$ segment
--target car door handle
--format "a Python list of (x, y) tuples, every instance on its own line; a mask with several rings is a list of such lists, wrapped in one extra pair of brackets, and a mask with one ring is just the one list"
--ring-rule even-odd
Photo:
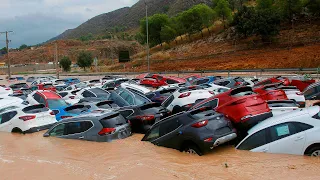
[(79, 139), (84, 139), (84, 136), (80, 136), (82, 137), (79, 137)]
[(299, 141), (305, 138), (302, 136), (301, 137), (297, 137), (295, 141)]

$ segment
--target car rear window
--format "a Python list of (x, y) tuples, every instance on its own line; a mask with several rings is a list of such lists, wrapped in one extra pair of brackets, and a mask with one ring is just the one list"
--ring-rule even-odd
[(174, 99), (174, 96), (172, 95), (168, 97), (166, 101), (162, 104), (164, 108), (165, 107), (168, 107)]
[(253, 92), (251, 87), (243, 87), (241, 88), (235, 89), (232, 91), (231, 91), (230, 95), (234, 97), (240, 97), (250, 95), (257, 94)]
[(67, 107), (68, 106), (66, 102), (62, 99), (49, 99), (47, 100), (48, 104), (48, 107), (51, 109), (59, 109), (63, 107)]
[(98, 88), (94, 88), (89, 90), (98, 96), (96, 97), (100, 97), (109, 95), (110, 94), (106, 91), (102, 89)]
[(91, 83), (96, 83), (96, 84), (101, 82), (99, 81), (101, 80), (92, 80), (88, 82)]
[(35, 105), (26, 107), (27, 108), (22, 109), (23, 112), (28, 114), (39, 113), (48, 111), (49, 109), (44, 106), (46, 105), (40, 104), (39, 105)]
[(121, 115), (119, 113), (115, 113), (117, 114), (114, 114), (110, 116), (104, 118), (100, 120), (101, 125), (105, 128), (114, 128), (120, 126), (121, 126), (127, 123), (125, 118)]

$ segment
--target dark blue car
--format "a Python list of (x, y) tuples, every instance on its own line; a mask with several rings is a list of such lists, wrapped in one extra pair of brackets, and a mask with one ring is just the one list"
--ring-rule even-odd
[(81, 82), (78, 78), (66, 78), (62, 80), (66, 81), (65, 82), (65, 84), (69, 86), (70, 85), (77, 84)]
[(219, 76), (208, 76), (206, 77), (200, 78), (195, 80), (191, 82), (191, 85), (195, 85), (208, 84), (213, 82), (214, 81), (218, 80), (219, 79), (223, 79)]

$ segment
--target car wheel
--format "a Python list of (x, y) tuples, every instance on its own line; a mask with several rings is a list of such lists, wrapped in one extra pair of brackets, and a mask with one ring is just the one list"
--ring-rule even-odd
[(318, 147), (314, 147), (309, 150), (306, 154), (307, 155), (311, 156), (312, 157), (316, 157), (320, 158), (320, 146), (316, 146)]
[(22, 134), (23, 133), (21, 129), (17, 128), (14, 128), (12, 131), (12, 133), (18, 133)]
[(185, 152), (189, 154), (202, 156), (203, 154), (202, 153), (196, 145), (190, 144), (191, 145), (187, 145), (184, 149), (183, 152)]

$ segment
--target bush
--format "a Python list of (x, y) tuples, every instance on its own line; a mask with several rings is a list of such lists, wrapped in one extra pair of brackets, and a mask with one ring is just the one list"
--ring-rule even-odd
[(82, 51), (78, 56), (77, 62), (78, 66), (84, 69), (85, 71), (87, 67), (91, 67), (91, 66), (93, 62), (93, 56), (91, 52), (88, 52)]
[(71, 65), (72, 63), (69, 57), (65, 56), (60, 60), (60, 67), (62, 67), (63, 71), (68, 72), (71, 70)]

